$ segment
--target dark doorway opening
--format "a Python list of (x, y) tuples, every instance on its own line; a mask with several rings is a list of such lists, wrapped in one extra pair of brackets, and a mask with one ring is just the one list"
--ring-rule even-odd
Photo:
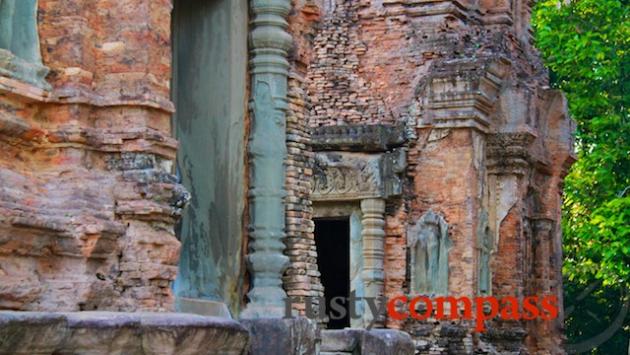
[[(321, 274), (321, 281), (324, 287), (327, 314), (329, 318), (328, 325), (328, 329), (342, 329), (350, 326), (350, 316), (348, 300), (350, 292), (350, 226), (348, 218), (338, 219), (332, 219), (324, 218), (322, 219), (315, 219), (315, 239), (318, 258), (318, 267)], [(336, 303), (346, 310), (344, 317), (339, 317), (339, 313), (331, 310), (331, 300), (335, 297), (343, 297), (344, 303)]]

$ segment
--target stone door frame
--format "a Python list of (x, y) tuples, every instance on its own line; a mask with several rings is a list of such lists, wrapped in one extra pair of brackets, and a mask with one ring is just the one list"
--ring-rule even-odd
[[(406, 158), (403, 149), (396, 149), (390, 152), (372, 153), (332, 151), (316, 152), (311, 198), (313, 202), (313, 218), (344, 217), (350, 220), (350, 262), (351, 266), (350, 291), (355, 293), (357, 297), (366, 297), (379, 298), (384, 296), (384, 280), (385, 208), (387, 199), (401, 194), (402, 190), (401, 175), (404, 170)], [(373, 317), (363, 302), (358, 302), (357, 313), (363, 316), (359, 319), (351, 319), (351, 326), (362, 328), (373, 322)], [(383, 326), (382, 321), (377, 319), (376, 326)]]

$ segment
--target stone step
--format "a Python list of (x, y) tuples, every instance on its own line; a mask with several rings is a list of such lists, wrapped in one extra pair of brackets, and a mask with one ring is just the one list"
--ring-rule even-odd
[(322, 330), (321, 334), (322, 338), (322, 341), (320, 349), (323, 352), (342, 352), (351, 353), (359, 348), (359, 341), (364, 330), (354, 329), (345, 329), (343, 330)]
[(320, 349), (322, 354), (328, 354), (377, 355), (413, 355), (415, 351), (415, 346), (409, 334), (400, 331), (387, 329), (377, 329), (368, 331), (364, 329), (344, 329), (342, 330), (322, 330), (321, 334), (322, 340)]

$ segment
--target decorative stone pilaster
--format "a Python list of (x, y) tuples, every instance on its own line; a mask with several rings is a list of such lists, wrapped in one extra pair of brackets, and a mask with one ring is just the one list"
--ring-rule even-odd
[(497, 252), (498, 246), (500, 224), (520, 198), (518, 191), (522, 190), (523, 184), (527, 184), (527, 178), (531, 168), (529, 149), (536, 136), (528, 131), (521, 132), (497, 133), (487, 136), (487, 157), (488, 185), (490, 199), (488, 209), (488, 223), (489, 233), (494, 236), (493, 250)]
[(554, 282), (552, 272), (553, 268), (551, 264), (552, 262), (552, 246), (554, 221), (544, 217), (536, 216), (532, 218), (533, 233), (534, 231), (533, 240), (534, 245), (533, 258), (534, 274), (536, 291), (540, 294), (545, 296), (550, 294)]
[(562, 288), (561, 279), (556, 279), (557, 275), (554, 271), (561, 267), (561, 265), (554, 265), (554, 256), (559, 252), (553, 250), (555, 221), (543, 215), (535, 215), (530, 218), (533, 234), (533, 253), (531, 262), (533, 267), (533, 288), (530, 292), (541, 297), (557, 296), (560, 307), (560, 314), (558, 318), (550, 320), (537, 319), (534, 323), (528, 324), (530, 333), (536, 340), (540, 348), (545, 349), (551, 349), (556, 347), (560, 344), (560, 340), (543, 336), (540, 335), (557, 334), (561, 334), (563, 326), (562, 318), (564, 319), (562, 308)]
[(487, 144), (488, 146), (488, 164), (487, 162), (488, 173), (492, 175), (509, 175), (519, 177), (526, 176), (530, 168), (530, 155), (529, 148), (536, 137), (532, 132), (526, 131), (521, 132), (497, 133), (489, 136)]
[[(385, 200), (374, 198), (361, 200), (362, 222), (363, 254), (364, 260), (362, 275), (365, 288), (365, 297), (377, 298), (383, 296), (384, 282), (384, 241), (385, 233), (384, 229), (385, 223), (384, 219), (385, 209)], [(367, 323), (370, 323), (372, 315), (367, 312), (365, 316)]]
[(289, 64), (287, 60), (287, 52), (291, 44), (291, 36), (286, 32), (287, 24), (286, 18), (291, 6), (289, 0), (252, 0), (250, 5), (253, 16), (251, 35), (251, 55), (252, 97), (250, 103), (252, 122), (249, 149), (249, 159), (251, 170), (249, 198), (250, 216), (250, 249), (247, 257), (249, 269), (252, 276), (252, 289), (247, 293), (250, 301), (241, 316), (245, 318), (280, 317), (284, 316), (284, 300), (286, 294), (282, 287), (282, 275), (288, 263), (288, 257), (283, 254), (284, 246), (285, 213), (283, 199), (285, 195), (285, 174), (284, 161), (286, 156), (285, 133), (285, 115), (287, 108), (287, 81)]

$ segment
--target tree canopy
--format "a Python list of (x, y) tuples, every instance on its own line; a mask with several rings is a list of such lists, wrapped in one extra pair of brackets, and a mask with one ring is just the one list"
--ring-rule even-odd
[(630, 96), (628, 89), (630, 29), (629, 10), (625, 0), (583, 0), (561, 3), (557, 0), (545, 0), (538, 3), (534, 15), (534, 25), (537, 45), (551, 73), (552, 84), (561, 89), (567, 94), (571, 115), (577, 123), (577, 147), (578, 158), (565, 181), (564, 223), (563, 227), (565, 250), (564, 273), (572, 280), (587, 280), (594, 276), (609, 285), (624, 283), (630, 284)]
[[(565, 321), (570, 345), (591, 338), (600, 331), (596, 323), (600, 322), (602, 327), (608, 327), (624, 300), (618, 298), (630, 291), (630, 125), (629, 60), (630, 28), (628, 0), (539, 0), (535, 8), (533, 22), (537, 45), (550, 71), (552, 85), (564, 91), (568, 97), (570, 113), (577, 124), (576, 140), (578, 159), (571, 169), (565, 181), (563, 214), (565, 302), (570, 305), (575, 301), (583, 303)], [(590, 352), (594, 354), (627, 354), (627, 338), (630, 333), (630, 317), (626, 317), (625, 330), (618, 330), (615, 336)], [(586, 298), (584, 289), (601, 282), (604, 287), (596, 288)]]

